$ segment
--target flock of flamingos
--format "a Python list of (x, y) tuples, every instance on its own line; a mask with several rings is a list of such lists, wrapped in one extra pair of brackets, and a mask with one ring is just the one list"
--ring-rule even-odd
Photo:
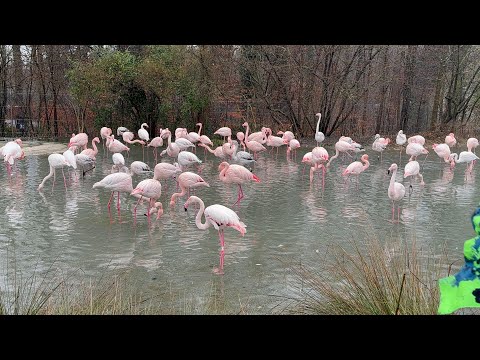
[[(171, 194), (170, 205), (174, 206), (178, 197), (188, 196), (184, 204), (185, 212), (191, 204), (198, 204), (199, 210), (195, 219), (196, 226), (204, 231), (211, 226), (218, 230), (221, 249), (220, 266), (214, 271), (223, 274), (224, 229), (229, 226), (244, 235), (246, 231), (246, 225), (240, 219), (235, 211), (220, 204), (214, 204), (206, 207), (203, 201), (197, 196), (190, 196), (190, 190), (210, 186), (198, 173), (186, 171), (189, 167), (203, 163), (194, 153), (187, 150), (191, 148), (196, 152), (197, 145), (210, 152), (221, 161), (218, 168), (220, 182), (238, 185), (238, 197), (233, 206), (239, 204), (244, 196), (242, 188), (242, 184), (261, 181), (251, 170), (260, 152), (268, 150), (265, 146), (276, 148), (277, 155), (280, 147), (286, 145), (287, 157), (295, 156), (300, 144), (291, 131), (279, 132), (274, 136), (270, 128), (263, 126), (260, 132), (249, 133), (249, 126), (246, 121), (243, 125), (247, 132), (237, 132), (236, 140), (232, 140), (232, 130), (228, 127), (222, 127), (213, 133), (224, 138), (224, 144), (213, 149), (213, 142), (205, 135), (201, 135), (202, 124), (198, 122), (198, 132), (188, 132), (186, 128), (176, 128), (174, 142), (169, 128), (161, 129), (159, 135), (151, 139), (147, 130), (148, 125), (143, 123), (137, 133), (139, 139), (134, 140), (135, 134), (124, 127), (117, 128), (117, 137), (122, 137), (123, 143), (117, 139), (110, 128), (102, 127), (100, 131), (104, 152), (109, 151), (113, 154), (111, 174), (93, 185), (93, 189), (102, 188), (112, 192), (107, 206), (110, 214), (112, 200), (117, 192), (117, 210), (120, 217), (120, 193), (125, 192), (138, 199), (134, 208), (135, 223), (137, 207), (143, 200), (147, 201), (147, 218), (150, 223), (152, 214), (158, 219), (163, 215), (163, 206), (159, 199), (162, 192), (161, 180), (174, 179), (180, 191)], [(65, 188), (67, 188), (63, 167), (79, 168), (83, 177), (94, 168), (98, 150), (96, 144), (101, 142), (98, 136), (92, 139), (92, 148), (87, 148), (88, 136), (85, 132), (72, 135), (66, 151), (62, 154), (55, 153), (48, 156), (50, 172), (37, 187), (41, 192), (46, 182), (53, 176), (52, 191), (54, 187), (56, 169), (62, 169)], [(313, 182), (316, 172), (324, 187), (326, 171), (341, 152), (353, 158), (352, 154), (366, 151), (364, 147), (349, 137), (342, 136), (335, 145), (335, 154), (330, 156), (324, 147), (320, 146), (326, 137), (319, 130), (321, 114), (317, 113), (318, 119), (315, 137), (317, 146), (303, 156), (302, 163), (310, 167), (310, 182)], [(479, 143), (476, 138), (468, 138), (467, 143), (467, 151), (452, 153), (451, 148), (458, 145), (454, 135), (450, 133), (443, 144), (433, 144), (433, 149), (440, 159), (454, 167), (456, 163), (467, 163), (465, 176), (471, 173), (475, 160), (479, 159), (474, 152)], [(404, 169), (404, 177), (420, 178), (420, 185), (424, 185), (417, 156), (429, 153), (425, 146), (425, 138), (417, 134), (408, 138), (401, 129), (396, 137), (396, 144), (400, 146), (400, 164), (404, 144), (406, 154), (410, 156), (409, 160)], [(145, 146), (152, 147), (156, 165), (153, 170), (143, 161), (133, 161), (127, 168), (122, 152), (130, 153), (127, 144), (138, 143), (142, 145), (144, 159)], [(25, 156), (20, 138), (8, 143), (0, 149), (8, 174), (12, 175), (12, 168), (17, 160), (22, 160)], [(392, 174), (388, 190), (388, 196), (392, 202), (392, 221), (395, 221), (395, 205), (404, 198), (406, 191), (404, 185), (395, 181), (398, 165), (394, 162), (387, 171)], [(364, 154), (359, 161), (352, 162), (342, 173), (346, 180), (351, 175), (358, 176), (370, 166), (368, 154)], [(392, 141), (388, 138), (384, 138), (377, 134), (371, 148), (381, 156), (383, 152)], [(133, 188), (132, 176), (153, 173), (153, 177), (141, 181)], [(158, 157), (168, 156), (173, 162), (158, 162)], [(167, 139), (167, 146), (158, 156), (157, 148), (162, 147)], [(400, 208), (397, 204), (397, 221), (399, 221)], [(202, 214), (206, 221), (202, 224)]]

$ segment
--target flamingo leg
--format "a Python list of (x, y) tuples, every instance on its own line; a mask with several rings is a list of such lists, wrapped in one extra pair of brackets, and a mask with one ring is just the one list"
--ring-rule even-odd
[(397, 210), (397, 221), (400, 222), (400, 205), (398, 205)]
[(400, 168), (401, 164), (401, 159), (403, 147), (403, 145), (400, 150), (400, 151), (399, 165), (398, 165)]
[(118, 193), (117, 198), (117, 207), (118, 213), (120, 216), (120, 193), (118, 190), (117, 195)]
[(67, 190), (66, 180), (65, 177), (63, 167), (62, 168), (62, 173), (64, 181), (65, 190)]
[(114, 191), (112, 191), (109, 201), (107, 206), (110, 212), (111, 205), (111, 202), (114, 195)]
[(394, 202), (392, 199), (392, 223), (394, 220)]
[(54, 179), (52, 185), (52, 194), (53, 192), (54, 187), (56, 176), (56, 171), (54, 167)]
[(142, 197), (141, 195), (137, 202), (134, 208), (134, 224), (136, 224), (136, 212), (138, 205), (142, 199), (143, 195)]

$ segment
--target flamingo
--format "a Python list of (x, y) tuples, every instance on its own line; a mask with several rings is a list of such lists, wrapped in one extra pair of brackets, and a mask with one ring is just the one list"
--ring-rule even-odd
[(185, 128), (176, 128), (175, 133), (175, 140), (182, 138), (186, 138), (188, 134), (187, 129)]
[(472, 152), (472, 149), (475, 154), (475, 149), (479, 144), (479, 143), (478, 139), (474, 138), (469, 138), (467, 141), (467, 151)]
[(223, 146), (224, 145), (216, 147), (213, 151), (208, 145), (206, 145), (202, 143), (198, 145), (202, 147), (203, 147), (215, 156), (221, 159), (223, 159), (227, 156), (226, 155), (223, 150)]
[(195, 147), (195, 145), (187, 139), (185, 138), (178, 138), (175, 140), (175, 144), (177, 144), (181, 152), (182, 151), (186, 150), (190, 147)]
[(198, 175), (194, 173), (190, 172), (182, 172), (178, 177), (178, 183), (180, 187), (181, 191), (180, 193), (176, 193), (172, 194), (170, 202), (170, 206), (174, 206), (177, 197), (181, 197), (185, 195), (188, 189), (188, 196), (191, 189), (202, 187), (210, 187), (209, 184)]
[[(66, 162), (67, 162), (69, 167), (71, 167), (75, 170), (76, 168), (77, 170), (77, 165), (75, 156), (72, 150), (68, 149), (64, 152), (63, 151), (63, 155), (65, 158)], [(74, 172), (76, 177), (76, 174), (74, 170)]]
[[(195, 125), (199, 126), (198, 135), (199, 133), (200, 137), (199, 142), (205, 145), (208, 145), (213, 146), (213, 144), (211, 140), (210, 140), (208, 136), (204, 135), (200, 135), (202, 128), (202, 123), (198, 123)], [(204, 155), (206, 155), (206, 148), (204, 148)]]
[(92, 149), (86, 148), (88, 149), (82, 150), (81, 154), (87, 155), (95, 159), (96, 155), (98, 154), (98, 150), (95, 144), (96, 143), (100, 143), (100, 141), (98, 137), (96, 137), (92, 139)]
[[(199, 198), (195, 196), (190, 196), (185, 203), (184, 206), (186, 212), (189, 205), (195, 203), (200, 205), (200, 208), (196, 216), (195, 221), (196, 226), (201, 230), (205, 230), (212, 226), (218, 231), (220, 244), (221, 248), (220, 253), (220, 264), (219, 268), (215, 268), (214, 272), (218, 274), (223, 274), (224, 260), (224, 230), (226, 227), (230, 227), (240, 232), (243, 237), (246, 232), (246, 225), (243, 223), (235, 212), (229, 208), (219, 204), (210, 205), (206, 209), (203, 201)], [(203, 213), (205, 216), (205, 223), (201, 222)]]
[(154, 170), (154, 174), (153, 179), (158, 180), (173, 178), (176, 181), (177, 174), (181, 173), (183, 171), (177, 166), (178, 164), (173, 165), (165, 162), (164, 162), (156, 164)]
[(125, 160), (122, 154), (120, 153), (114, 153), (112, 156), (112, 160), (114, 164), (112, 167), (111, 172), (111, 173), (118, 172), (126, 172), (121, 170), (123, 169), (121, 168), (125, 167)]
[(255, 161), (252, 155), (252, 154), (249, 153), (245, 151), (239, 151), (237, 152), (239, 146), (237, 141), (233, 141), (232, 143), (233, 151), (231, 155), (232, 160), (244, 166), (249, 165), (251, 165), (255, 163)]
[(338, 157), (339, 153), (343, 152), (347, 154), (351, 157), (353, 157), (347, 152), (349, 151), (353, 151), (355, 150), (355, 146), (345, 141), (341, 140), (339, 140), (335, 145), (336, 154), (331, 157), (326, 166), (328, 168), (333, 160)]
[(177, 159), (182, 171), (187, 167), (190, 165), (195, 164), (201, 164), (202, 162), (195, 154), (187, 151), (181, 151), (178, 155)]
[(220, 128), (213, 133), (224, 137), (224, 141), (225, 143), (225, 138), (230, 136), (231, 138), (232, 133), (230, 128), (228, 127), (222, 127)]
[(455, 138), (455, 137), (454, 133), (450, 133), (450, 134), (446, 136), (445, 141), (446, 144), (450, 147), (454, 147), (456, 145), (457, 141)]
[(100, 133), (103, 143), (104, 154), (105, 154), (105, 150), (106, 144), (105, 145), (106, 140), (112, 133), (112, 129), (107, 127), (103, 127), (100, 129)]
[(307, 165), (311, 167), (315, 166), (315, 164), (313, 161), (313, 156), (312, 152), (307, 152), (303, 157), (301, 161), (304, 165), (302, 173), (302, 177), (304, 176), (305, 166)]
[(231, 206), (233, 206), (240, 202), (244, 197), (243, 191), (241, 185), (249, 181), (260, 182), (260, 179), (254, 174), (246, 168), (244, 166), (235, 164), (230, 165), (229, 163), (224, 161), (219, 165), (218, 169), (220, 172), (219, 177), (222, 182), (229, 184), (237, 184), (239, 187), (237, 201)]
[[(135, 135), (134, 133), (129, 131), (126, 131), (122, 133), (122, 138), (125, 143), (131, 144), (140, 143), (142, 146), (145, 145), (145, 141), (136, 139), (134, 140), (133, 140)], [(148, 135), (148, 132), (147, 133)]]
[(108, 150), (112, 152), (113, 153), (119, 153), (125, 151), (129, 152), (130, 148), (125, 145), (116, 139), (115, 139), (113, 133), (110, 137), (110, 141), (109, 143), (107, 139), (108, 144), (107, 146)]
[(149, 174), (152, 172), (150, 168), (146, 163), (139, 161), (133, 161), (130, 166), (130, 170), (126, 172), (128, 173), (136, 175)]
[[(191, 132), (187, 134), (187, 140), (189, 140), (194, 145), (200, 141), (200, 134), (196, 132)], [(197, 122), (196, 126), (200, 126), (202, 124), (198, 123)], [(196, 153), (196, 145), (194, 148), (194, 149)]]
[[(424, 187), (425, 184), (423, 180), (423, 176), (420, 172), (420, 165), (418, 161), (412, 160), (407, 163), (404, 170), (404, 178), (406, 178), (410, 176), (413, 177), (420, 177), (420, 185)], [(411, 178), (410, 180), (410, 184), (409, 188), (413, 190), (413, 187), (411, 183)]]
[(16, 159), (21, 160), (25, 157), (25, 154), (21, 147), (22, 145), (22, 139), (16, 139), (15, 141), (11, 141), (6, 143), (2, 148), (2, 154), (4, 158), (4, 162), (7, 168), (8, 175), (11, 175), (11, 166), (14, 165)]
[(408, 144), (416, 143), (422, 145), (422, 147), (425, 143), (425, 138), (423, 136), (419, 135), (415, 135), (410, 137), (407, 139)]
[(87, 149), (88, 139), (88, 135), (85, 133), (79, 133), (71, 138), (67, 147), (69, 148), (72, 146), (76, 146), (79, 148), (83, 148), (83, 150), (86, 150)]
[(250, 133), (247, 138), (248, 140), (246, 141), (256, 141), (263, 145), (266, 141), (267, 132), (269, 132), (271, 134), (271, 129), (270, 132), (266, 129), (270, 129), (262, 126), (261, 131)]
[(271, 146), (273, 151), (273, 148), (276, 147), (277, 149), (276, 155), (278, 156), (278, 151), (280, 146), (282, 146), (286, 144), (288, 145), (288, 142), (284, 142), (284, 141), (281, 137), (270, 135), (267, 137), (266, 144), (267, 146)]
[[(138, 183), (136, 187), (132, 190), (131, 195), (136, 195), (137, 193), (140, 197), (136, 204), (134, 208), (134, 218), (136, 222), (136, 210), (139, 203), (143, 197), (149, 198), (147, 212), (148, 222), (150, 222), (150, 211), (151, 207), (154, 207), (156, 200), (160, 199), (161, 193), (161, 184), (158, 180), (152, 179), (145, 179)], [(159, 202), (160, 206), (159, 211), (157, 215), (157, 221), (163, 212), (163, 208)]]
[(321, 118), (321, 113), (318, 113), (314, 115), (319, 117), (318, 118), (318, 119), (316, 127), (315, 139), (317, 143), (317, 146), (325, 140), (325, 134), (324, 136), (323, 132), (319, 131), (319, 126)]
[(287, 158), (292, 150), (295, 154), (295, 160), (296, 158), (296, 154), (297, 150), (295, 149), (300, 148), (300, 144), (298, 140), (294, 139), (291, 139), (287, 148)]
[(160, 156), (162, 156), (166, 153), (169, 156), (174, 158), (178, 156), (180, 150), (179, 146), (175, 142), (171, 142), (171, 133), (169, 129), (168, 128), (163, 131), (161, 135), (163, 139), (168, 138), (168, 142), (167, 149), (161, 152)]
[(130, 131), (125, 127), (118, 127), (117, 130), (117, 136), (121, 136), (124, 132)]
[(462, 151), (459, 157), (457, 153), (452, 153), (450, 156), (451, 164), (454, 163), (467, 163), (467, 167), (465, 172), (465, 176), (467, 173), (471, 173), (471, 168), (473, 165), (473, 161), (479, 159), (479, 157), (475, 154), (471, 152), (467, 151)]
[[(85, 176), (86, 173), (94, 168), (95, 168), (95, 159), (90, 157), (90, 156), (83, 154), (76, 154), (75, 157), (76, 164), (82, 168), (82, 177), (86, 177)], [(119, 153), (117, 153), (113, 155), (122, 155)], [(85, 168), (89, 168), (86, 171)]]
[(64, 179), (65, 190), (67, 189), (66, 184), (65, 176), (63, 171), (63, 167), (65, 166), (69, 166), (69, 164), (66, 160), (63, 154), (49, 154), (48, 159), (50, 170), (49, 174), (45, 177), (39, 185), (38, 188), (39, 191), (43, 189), (44, 185), (44, 184), (50, 177), (54, 176), (54, 179), (52, 185), (52, 193), (54, 188), (55, 180), (55, 171), (57, 168), (61, 168)]
[(241, 146), (242, 144), (243, 150), (244, 152), (245, 150), (245, 142), (244, 144), (245, 134), (242, 132), (237, 132), (236, 137), (238, 141), (240, 141)]
[(428, 150), (426, 149), (419, 143), (412, 142), (407, 145), (406, 150), (406, 154), (411, 156), (409, 160), (409, 161), (413, 160), (417, 160), (416, 159), (419, 155), (424, 154), (428, 155)]
[(450, 162), (450, 155), (451, 153), (449, 145), (445, 144), (434, 144), (433, 143), (432, 148), (435, 152), (440, 158), (440, 159), (444, 159), (445, 162), (448, 163)]
[[(155, 137), (148, 143), (147, 147), (153, 147), (153, 151), (155, 159), (155, 163), (157, 164), (157, 148), (163, 146), (163, 138), (160, 136), (156, 137)], [(161, 135), (163, 130), (161, 128), (160, 131), (160, 135)]]
[(363, 172), (368, 168), (370, 164), (368, 158), (368, 154), (364, 154), (361, 158), (361, 161), (356, 161), (347, 166), (347, 168), (343, 171), (342, 176), (346, 177), (345, 180), (352, 174), (357, 176), (357, 184), (358, 186), (359, 178), (359, 174)]
[(381, 163), (383, 159), (382, 158), (383, 152), (391, 141), (389, 138), (384, 138), (379, 136), (381, 135), (377, 134), (375, 135), (375, 139), (372, 145), (372, 149), (375, 151), (380, 152), (380, 161)]
[(241, 126), (246, 127), (245, 140), (245, 142), (246, 146), (249, 150), (254, 152), (254, 158), (258, 157), (257, 156), (257, 152), (263, 151), (267, 149), (264, 146), (258, 142), (254, 140), (248, 140), (249, 126), (247, 122), (244, 122)]
[[(394, 222), (394, 211), (395, 201), (399, 201), (402, 200), (405, 194), (405, 189), (404, 185), (400, 183), (395, 181), (395, 179), (398, 167), (396, 163), (392, 163), (390, 167), (387, 172), (389, 175), (392, 171), (392, 175), (388, 189), (388, 196), (392, 201), (392, 222)], [(398, 204), (398, 223), (400, 220), (400, 207)]]
[[(329, 159), (329, 155), (327, 151), (322, 147), (315, 147), (312, 151), (312, 161), (314, 164), (314, 166), (310, 168), (310, 184), (313, 180), (313, 173), (319, 169), (320, 168), (322, 168), (322, 188), (324, 188), (325, 182), (325, 173), (326, 169), (325, 164)], [(336, 154), (338, 157), (338, 152)], [(328, 162), (327, 165), (328, 167)]]
[[(143, 127), (149, 127), (146, 123), (142, 123), (140, 128), (137, 133), (138, 133), (138, 137), (146, 143), (148, 143), (149, 139), (149, 134), (147, 130)], [(144, 160), (144, 145), (146, 144), (142, 144), (142, 148), (143, 162)]]
[(284, 131), (279, 131), (278, 130), (277, 135), (282, 135), (282, 139), (285, 140), (289, 141), (295, 138), (295, 136), (291, 131), (287, 131), (283, 132)]
[[(93, 184), (93, 189), (98, 188), (104, 188), (107, 190), (112, 191), (107, 207), (110, 214), (111, 201), (116, 191), (118, 195), (117, 200), (117, 210), (120, 217), (120, 192), (125, 192), (130, 194), (133, 190), (132, 180), (132, 176), (126, 173), (120, 172), (117, 173), (109, 174), (100, 181)], [(141, 196), (138, 194), (137, 198)]]
[(403, 132), (403, 130), (399, 130), (399, 131), (396, 137), (396, 144), (399, 145), (400, 145), (400, 155), (399, 162), (401, 165), (401, 153), (402, 155), (403, 146), (407, 141), (406, 135)]

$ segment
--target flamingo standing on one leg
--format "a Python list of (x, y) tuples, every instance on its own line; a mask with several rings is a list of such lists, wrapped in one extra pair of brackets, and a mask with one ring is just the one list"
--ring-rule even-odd
[(69, 166), (69, 165), (64, 156), (64, 155), (54, 153), (56, 154), (51, 154), (48, 156), (48, 160), (50, 168), (50, 172), (49, 173), (42, 181), (38, 186), (38, 190), (42, 190), (44, 186), (44, 184), (50, 177), (54, 176), (54, 179), (52, 185), (52, 193), (54, 188), (55, 180), (55, 171), (57, 168), (61, 168), (64, 179), (65, 190), (67, 189), (66, 184), (65, 175), (64, 177), (63, 167), (65, 166)]
[(233, 206), (240, 202), (244, 197), (243, 191), (241, 185), (249, 181), (260, 182), (260, 179), (254, 174), (242, 165), (232, 164), (231, 165), (225, 161), (220, 164), (218, 168), (220, 172), (219, 177), (222, 182), (226, 183), (230, 183), (237, 184), (239, 188), (237, 200), (232, 206)]
[(347, 166), (347, 168), (343, 171), (342, 176), (346, 177), (345, 182), (349, 176), (352, 175), (356, 175), (357, 177), (357, 185), (358, 187), (359, 179), (359, 174), (363, 172), (368, 168), (370, 164), (368, 158), (368, 154), (364, 154), (361, 158), (361, 161), (356, 161)]
[(178, 183), (180, 187), (181, 191), (180, 193), (176, 193), (172, 194), (170, 202), (170, 206), (174, 206), (177, 197), (181, 197), (185, 195), (188, 189), (188, 196), (190, 192), (190, 189), (194, 189), (200, 187), (209, 187), (209, 184), (198, 175), (194, 173), (190, 172), (182, 172), (178, 177)]
[[(150, 209), (155, 206), (155, 202), (160, 198), (161, 194), (161, 184), (158, 180), (152, 179), (147, 179), (138, 183), (136, 187), (132, 190), (131, 195), (137, 194), (141, 196), (140, 197), (136, 204), (134, 208), (134, 221), (136, 221), (136, 211), (138, 204), (142, 199), (143, 196), (149, 198), (147, 212), (148, 221), (150, 224)], [(157, 220), (161, 215), (160, 211), (157, 216)], [(162, 212), (163, 214), (163, 207)]]
[[(393, 163), (390, 167), (387, 172), (389, 175), (392, 171), (392, 175), (388, 189), (388, 196), (392, 201), (392, 222), (394, 222), (394, 211), (395, 201), (399, 201), (402, 200), (405, 194), (405, 189), (404, 185), (400, 183), (395, 181), (395, 179), (398, 167), (396, 163)], [(400, 220), (400, 207), (398, 204), (398, 223)]]
[[(195, 203), (200, 205), (200, 208), (196, 216), (195, 221), (196, 226), (200, 229), (205, 230), (212, 226), (218, 231), (220, 244), (221, 248), (220, 253), (220, 261), (219, 268), (214, 268), (214, 272), (217, 274), (224, 274), (224, 248), (225, 244), (224, 239), (224, 230), (226, 227), (230, 227), (240, 232), (243, 237), (246, 232), (246, 225), (243, 223), (235, 212), (229, 208), (218, 204), (211, 205), (206, 208), (203, 201), (199, 198), (195, 196), (190, 196), (184, 204), (184, 207), (186, 212), (189, 205)], [(201, 219), (204, 213), (206, 222), (202, 224)]]
[(300, 144), (298, 140), (294, 139), (291, 139), (287, 147), (287, 159), (288, 157), (292, 151), (294, 152), (295, 156), (295, 161), (296, 159), (297, 150), (296, 149), (300, 148)]
[[(413, 177), (420, 177), (420, 185), (424, 187), (425, 184), (423, 180), (423, 176), (420, 172), (420, 165), (418, 161), (412, 160), (407, 163), (404, 170), (404, 178), (406, 178), (410, 176)], [(413, 188), (413, 187), (410, 179), (410, 184), (409, 188), (411, 192)]]

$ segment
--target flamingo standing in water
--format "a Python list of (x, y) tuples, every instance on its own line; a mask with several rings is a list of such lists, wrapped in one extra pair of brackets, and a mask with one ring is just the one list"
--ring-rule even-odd
[(364, 154), (361, 158), (361, 161), (356, 161), (347, 166), (347, 168), (343, 171), (342, 176), (344, 176), (346, 181), (349, 176), (352, 175), (356, 175), (357, 177), (357, 185), (358, 187), (359, 179), (359, 174), (363, 172), (368, 168), (370, 164), (368, 160), (368, 154)]
[(49, 154), (48, 159), (50, 170), (49, 174), (45, 177), (39, 185), (37, 190), (42, 190), (44, 186), (44, 184), (50, 177), (54, 176), (54, 179), (52, 185), (52, 193), (54, 188), (55, 180), (55, 170), (61, 167), (64, 180), (65, 190), (67, 189), (65, 176), (64, 174), (63, 167), (65, 166), (69, 166), (69, 164), (66, 160), (63, 154)]
[(399, 130), (399, 131), (396, 137), (396, 144), (399, 145), (400, 145), (400, 153), (399, 164), (401, 164), (401, 155), (403, 150), (403, 146), (407, 141), (406, 135), (403, 132), (403, 130)]
[(321, 113), (317, 113), (316, 116), (318, 116), (318, 119), (316, 127), (315, 139), (317, 143), (317, 147), (318, 146), (324, 141), (325, 137), (326, 136), (322, 133), (324, 132), (319, 131), (319, 126), (321, 118)]
[[(197, 134), (197, 132), (191, 132), (187, 134), (187, 140), (188, 140), (193, 144), (195, 145), (200, 141), (200, 130)], [(201, 123), (197, 123), (196, 126), (201, 126)], [(196, 146), (194, 148), (195, 154), (196, 152)]]
[(412, 142), (407, 145), (406, 150), (406, 154), (411, 156), (409, 160), (410, 161), (412, 160), (416, 160), (417, 157), (422, 154), (426, 154), (428, 157), (428, 150), (423, 147), (423, 145), (419, 143)]
[(100, 141), (98, 137), (96, 137), (92, 139), (92, 149), (86, 148), (88, 149), (82, 150), (80, 154), (83, 154), (89, 156), (94, 159), (98, 153), (98, 150), (95, 143), (100, 143)]
[(266, 149), (263, 145), (258, 142), (254, 140), (249, 140), (248, 137), (249, 130), (249, 126), (247, 122), (244, 122), (241, 126), (246, 127), (245, 140), (245, 142), (246, 146), (249, 150), (254, 152), (254, 156), (255, 160), (257, 157), (257, 152), (263, 151), (267, 150)]
[(355, 151), (355, 149), (356, 149), (354, 145), (347, 142), (347, 141), (340, 140), (336, 142), (335, 146), (336, 154), (331, 157), (326, 166), (328, 168), (333, 160), (337, 158), (338, 157), (340, 152), (346, 153), (349, 156), (353, 158), (354, 157), (347, 152), (350, 151)]
[[(200, 208), (196, 216), (195, 221), (196, 226), (201, 230), (205, 230), (212, 226), (218, 231), (221, 250), (220, 251), (220, 261), (219, 268), (215, 268), (214, 272), (218, 274), (224, 274), (224, 248), (225, 244), (224, 239), (224, 230), (226, 227), (230, 227), (240, 232), (243, 237), (246, 232), (246, 225), (243, 223), (235, 212), (229, 208), (218, 204), (211, 205), (206, 208), (203, 201), (199, 198), (195, 196), (190, 196), (185, 203), (184, 206), (185, 211), (187, 211), (189, 205), (196, 203), (200, 205)], [(202, 215), (205, 215), (205, 223), (201, 223)]]
[(291, 139), (287, 147), (287, 158), (293, 150), (294, 154), (295, 154), (295, 161), (296, 159), (297, 150), (296, 149), (300, 148), (300, 144), (298, 140), (294, 139)]
[[(392, 175), (388, 189), (388, 196), (392, 202), (392, 222), (394, 222), (394, 211), (395, 201), (399, 201), (402, 200), (405, 194), (405, 189), (404, 185), (400, 183), (395, 181), (395, 179), (398, 167), (396, 163), (393, 163), (390, 167), (387, 172), (389, 175), (392, 171)], [(400, 207), (398, 204), (398, 223), (400, 220)]]
[(381, 135), (377, 134), (375, 135), (375, 139), (372, 145), (372, 149), (375, 151), (380, 152), (380, 162), (384, 161), (383, 160), (383, 152), (391, 141), (389, 138), (384, 138), (379, 136)]
[(163, 139), (161, 136), (163, 130), (161, 128), (160, 130), (160, 136), (156, 137), (155, 137), (148, 143), (147, 147), (153, 147), (153, 151), (156, 165), (158, 163), (157, 156), (157, 148), (163, 146)]
[(144, 160), (144, 148), (145, 143), (148, 143), (149, 139), (149, 134), (147, 130), (143, 127), (149, 127), (148, 124), (144, 123), (142, 123), (141, 127), (138, 131), (138, 137), (145, 142), (142, 144), (142, 148), (143, 162)]
[(177, 197), (181, 197), (185, 195), (188, 189), (188, 196), (190, 196), (190, 189), (193, 189), (201, 187), (209, 187), (209, 184), (198, 175), (194, 173), (190, 172), (182, 172), (178, 177), (178, 183), (180, 187), (181, 191), (180, 193), (176, 193), (172, 194), (170, 202), (170, 206), (174, 206)]
[[(206, 145), (202, 143), (198, 145), (202, 147), (203, 147), (215, 156), (221, 159), (225, 159), (225, 158), (227, 154), (225, 154), (223, 145), (217, 147), (213, 150), (207, 145)], [(229, 143), (224, 143), (227, 144)]]
[(242, 132), (237, 132), (236, 137), (238, 141), (239, 141), (243, 148), (243, 150), (244, 152), (246, 147), (244, 142), (245, 136), (246, 135)]
[(103, 147), (104, 153), (105, 155), (106, 149), (106, 145), (105, 143), (107, 138), (109, 138), (112, 133), (112, 129), (107, 127), (103, 127), (100, 129), (100, 133), (103, 143)]
[(260, 179), (254, 174), (242, 165), (233, 164), (231, 165), (227, 162), (222, 162), (218, 168), (220, 172), (219, 177), (222, 182), (227, 183), (237, 184), (239, 187), (237, 201), (231, 206), (233, 206), (240, 202), (244, 197), (243, 191), (241, 185), (249, 181), (260, 182)]
[[(84, 178), (86, 173), (91, 170), (95, 168), (95, 159), (90, 157), (90, 156), (83, 154), (76, 154), (75, 157), (76, 164), (82, 168), (82, 178)], [(122, 155), (119, 153), (117, 153), (113, 155)], [(84, 169), (88, 168), (87, 169), (87, 170)]]
[(478, 139), (474, 138), (469, 138), (467, 141), (467, 151), (472, 152), (473, 149), (473, 153), (475, 153), (475, 149), (479, 144), (479, 143)]
[(231, 137), (232, 133), (230, 128), (228, 127), (222, 127), (220, 128), (213, 133), (224, 137), (224, 142), (225, 142), (227, 137)]
[(478, 160), (480, 158), (473, 153), (468, 151), (462, 151), (459, 157), (457, 153), (452, 153), (450, 156), (451, 163), (451, 167), (456, 163), (467, 163), (467, 167), (465, 173), (465, 177), (466, 179), (468, 173), (471, 173), (474, 160)]
[(85, 133), (79, 133), (71, 138), (68, 145), (66, 146), (69, 148), (73, 146), (75, 146), (79, 148), (83, 148), (83, 150), (86, 150), (87, 149), (88, 139), (88, 135)]
[(107, 138), (107, 147), (110, 152), (115, 153), (120, 153), (124, 151), (125, 151), (129, 152), (130, 148), (125, 145), (116, 139), (115, 139), (113, 133), (110, 137), (110, 141), (109, 142)]
[(450, 153), (451, 155), (450, 147), (446, 144), (433, 144), (432, 147), (436, 154), (447, 163), (451, 162), (450, 161)]
[(307, 165), (314, 168), (315, 164), (313, 161), (313, 156), (312, 152), (307, 152), (303, 157), (301, 161), (304, 165), (302, 173), (302, 178), (304, 175), (305, 168)]
[(415, 135), (410, 137), (407, 139), (408, 144), (416, 143), (422, 145), (422, 147), (425, 143), (425, 138), (423, 136), (419, 135)]
[(21, 149), (22, 143), (22, 139), (16, 139), (15, 141), (11, 141), (6, 143), (2, 148), (1, 154), (4, 158), (4, 162), (7, 168), (8, 175), (11, 175), (11, 168), (14, 164), (16, 159), (21, 160), (25, 157), (25, 152)]
[(445, 141), (446, 144), (450, 147), (454, 147), (456, 145), (457, 141), (455, 137), (454, 133), (450, 133), (450, 134), (446, 136)]
[[(134, 208), (134, 221), (136, 221), (136, 210), (139, 203), (143, 197), (149, 198), (148, 204), (147, 211), (148, 222), (150, 222), (150, 211), (152, 207), (155, 207), (156, 200), (160, 199), (161, 193), (161, 184), (158, 180), (152, 179), (147, 179), (138, 183), (136, 187), (132, 190), (131, 195), (140, 195), (140, 197), (136, 204)], [(160, 208), (158, 211), (156, 220), (158, 220), (163, 213), (163, 208), (161, 203), (158, 203)]]
[(255, 162), (254, 158), (253, 158), (252, 154), (245, 151), (238, 151), (239, 146), (237, 141), (232, 141), (231, 150), (232, 148), (232, 153), (228, 154), (230, 155), (232, 160), (237, 163), (244, 166), (249, 166), (254, 164)]
[[(314, 172), (319, 170), (319, 168), (322, 168), (322, 189), (324, 188), (325, 184), (325, 175), (326, 169), (325, 164), (326, 162), (328, 166), (327, 160), (329, 163), (329, 155), (327, 151), (322, 147), (315, 147), (312, 151), (312, 162), (314, 163), (314, 167), (310, 167), (310, 183), (314, 182), (313, 181), (313, 174)], [(338, 157), (338, 153), (337, 151), (337, 155)]]
[(168, 144), (166, 149), (161, 152), (160, 156), (162, 156), (166, 153), (169, 157), (175, 158), (177, 157), (180, 151), (179, 145), (171, 141), (171, 131), (167, 128), (162, 132), (161, 136), (163, 139), (168, 138)]
[(67, 170), (70, 176), (69, 169), (69, 167), (72, 167), (74, 169), (74, 173), (77, 180), (78, 179), (75, 171), (77, 168), (77, 164), (76, 160), (75, 155), (72, 150), (68, 149), (63, 153), (63, 155), (64, 157), (69, 166), (67, 169)]
[(164, 162), (156, 164), (156, 165), (154, 169), (154, 175), (153, 179), (158, 180), (167, 179), (172, 178), (177, 182), (176, 178), (178, 174), (182, 172), (183, 171), (179, 168), (177, 163), (175, 163), (175, 165), (170, 164), (170, 163), (169, 163)]
[(177, 159), (182, 171), (187, 167), (190, 165), (197, 164), (201, 164), (202, 162), (194, 153), (186, 151), (181, 151), (178, 155)]
[[(199, 141), (201, 144), (213, 146), (213, 143), (208, 136), (204, 135), (200, 135), (201, 133), (202, 127), (202, 123), (197, 123), (197, 126), (199, 126), (198, 135), (199, 133), (200, 137)], [(206, 156), (206, 148), (204, 148), (204, 156)]]
[(118, 127), (117, 130), (117, 136), (119, 136), (119, 137), (125, 132), (130, 131), (125, 127)]
[(407, 163), (404, 170), (404, 178), (410, 177), (410, 183), (409, 188), (411, 192), (413, 188), (413, 187), (411, 183), (411, 177), (420, 177), (420, 185), (423, 186), (425, 185), (423, 178), (423, 176), (420, 172), (420, 165), (418, 161), (412, 160)]

